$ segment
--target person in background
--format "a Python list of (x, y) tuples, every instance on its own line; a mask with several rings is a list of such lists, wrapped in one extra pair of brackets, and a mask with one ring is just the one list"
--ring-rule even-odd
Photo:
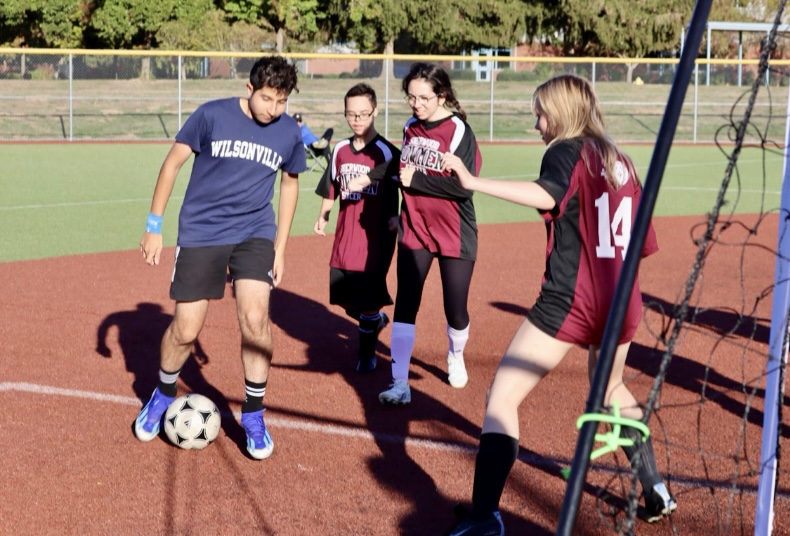
[[(241, 337), (240, 349), (246, 394), (241, 409), (241, 423), (247, 438), (247, 450), (253, 459), (264, 459), (271, 455), (274, 445), (263, 419), (263, 405), (273, 353), (269, 314), (270, 293), (283, 279), (286, 245), (294, 216), (299, 191), (298, 174), (306, 170), (305, 153), (299, 129), (295, 121), (284, 113), (291, 92), (298, 88), (296, 66), (279, 56), (260, 58), (251, 68), (246, 98), (235, 97), (210, 101), (198, 107), (181, 128), (160, 169), (140, 249), (145, 263), (159, 266), (163, 243), (161, 231), (165, 210), (181, 166), (194, 154), (192, 170), (179, 216), (175, 265), (171, 277), (170, 296), (175, 302), (175, 312), (160, 344), (159, 384), (135, 420), (134, 433), (140, 441), (149, 442), (158, 435), (164, 413), (177, 394), (177, 379), (204, 324), (210, 300), (223, 299), (228, 272), (232, 278)], [(277, 176), (281, 172), (277, 218), (272, 204)]]
[(330, 164), (331, 149), (330, 144), (333, 134), (333, 128), (328, 128), (320, 138), (310, 129), (304, 121), (301, 113), (296, 113), (293, 117), (301, 129), (303, 143), (311, 148), (316, 156), (321, 156), (325, 159), (327, 169)]
[[(547, 147), (537, 181), (519, 182), (486, 179), (473, 176), (460, 158), (447, 152), (443, 157), (443, 168), (454, 173), (464, 188), (537, 209), (545, 220), (548, 233), (545, 270), (540, 294), (504, 353), (489, 391), (475, 467), (471, 515), (456, 526), (451, 536), (505, 535), (499, 508), (500, 497), (519, 450), (519, 405), (576, 344), (587, 348), (590, 379), (595, 369), (602, 338), (628, 245), (642, 190), (632, 162), (607, 135), (599, 102), (589, 81), (574, 75), (560, 75), (540, 85), (533, 95), (532, 110), (537, 118), (536, 127)], [(654, 522), (672, 513), (678, 506), (658, 470), (650, 437), (643, 441), (640, 431), (624, 425), (620, 433), (634, 444), (623, 448), (641, 483), (647, 522)], [(640, 421), (644, 413), (622, 379), (626, 358), (642, 314), (642, 301), (638, 281), (634, 282), (603, 404), (609, 409), (616, 403), (624, 417)], [(641, 255), (648, 256), (658, 250), (654, 230), (650, 225)]]
[(376, 93), (368, 84), (360, 83), (350, 88), (344, 98), (344, 115), (353, 133), (351, 137), (340, 141), (335, 145), (330, 167), (326, 169), (315, 192), (322, 197), (319, 214), (314, 227), (315, 233), (324, 236), (332, 207), (339, 199), (339, 210), (330, 262), (330, 303), (343, 307), (348, 315), (358, 322), (359, 338), (356, 371), (371, 372), (376, 368), (377, 360), (375, 350), (379, 334), (390, 320), (380, 309), (393, 303), (387, 288), (386, 279), (394, 252), (397, 235), (398, 197), (397, 173), (370, 185), (358, 192), (351, 192), (347, 186), (356, 177), (367, 174), (378, 167), (386, 169), (389, 161), (399, 161), (400, 151), (377, 133), (374, 122), (378, 113)]

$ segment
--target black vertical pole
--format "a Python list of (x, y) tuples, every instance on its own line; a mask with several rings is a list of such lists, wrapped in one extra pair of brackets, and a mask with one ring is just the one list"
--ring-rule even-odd
[[(591, 388), (585, 413), (598, 413), (602, 406), (622, 325), (640, 261), (646, 234), (656, 202), (658, 191), (674, 136), (685, 96), (691, 77), (710, 9), (712, 0), (697, 0), (689, 26), (688, 38), (684, 45), (667, 104), (666, 109), (657, 137), (656, 144), (645, 181), (643, 193), (637, 212), (626, 256), (617, 285), (612, 307), (608, 316), (597, 364), (591, 384)], [(589, 464), (589, 458), (597, 428), (597, 422), (587, 422), (581, 428), (564, 498), (556, 535), (561, 536), (572, 536), (573, 531)]]

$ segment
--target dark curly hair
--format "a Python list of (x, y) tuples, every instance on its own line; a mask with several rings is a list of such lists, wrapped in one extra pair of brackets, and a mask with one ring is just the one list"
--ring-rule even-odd
[(289, 94), (293, 91), (298, 91), (297, 82), (298, 84), (297, 68), (286, 59), (280, 56), (266, 56), (257, 60), (250, 71), (250, 82), (254, 92), (264, 87), (269, 87), (274, 89), (281, 93)]

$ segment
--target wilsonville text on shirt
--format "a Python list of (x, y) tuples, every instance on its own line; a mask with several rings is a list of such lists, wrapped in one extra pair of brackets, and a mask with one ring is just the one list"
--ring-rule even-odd
[(235, 140), (219, 140), (211, 142), (212, 152), (212, 157), (225, 158), (238, 158), (256, 161), (276, 171), (278, 170), (282, 161), (282, 157), (270, 148), (259, 144), (245, 141)]

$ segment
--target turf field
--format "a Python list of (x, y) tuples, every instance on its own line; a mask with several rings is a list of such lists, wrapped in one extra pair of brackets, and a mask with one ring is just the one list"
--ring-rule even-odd
[[(1, 144), (0, 151), (3, 170), (0, 176), (0, 221), (5, 237), (0, 246), (0, 262), (130, 249), (135, 249), (143, 229), (159, 167), (169, 148), (169, 143), (77, 144)], [(727, 155), (718, 147), (707, 145), (679, 145), (672, 148), (662, 183), (655, 215), (701, 215), (711, 211), (727, 164)], [(783, 155), (749, 148), (743, 150), (727, 197), (727, 209), (737, 213), (754, 213), (777, 208), (780, 196)], [(482, 175), (510, 180), (534, 180), (537, 176), (544, 147), (538, 144), (484, 145)], [(480, 224), (537, 220), (537, 212), (477, 194), (475, 201)], [(318, 171), (300, 176), (303, 184), (292, 235), (310, 234), (320, 204), (313, 190), (319, 178)], [(164, 232), (165, 246), (175, 243), (178, 210), (188, 181), (191, 161), (182, 169), (165, 216)], [(652, 154), (652, 145), (626, 146), (644, 181)]]

